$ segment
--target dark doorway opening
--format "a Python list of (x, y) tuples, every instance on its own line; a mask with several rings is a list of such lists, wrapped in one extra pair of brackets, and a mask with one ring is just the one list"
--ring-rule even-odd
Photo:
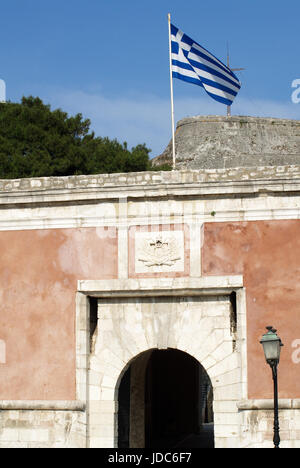
[[(140, 392), (143, 392), (142, 399), (143, 407), (140, 408), (139, 419), (143, 419), (144, 432), (143, 447), (150, 448), (214, 448), (213, 411), (212, 407), (213, 399), (213, 393), (211, 383), (207, 373), (197, 360), (186, 353), (173, 349), (148, 351), (148, 358), (142, 357), (145, 368), (143, 375), (143, 382), (139, 383)], [(131, 367), (139, 364), (140, 355), (133, 362), (122, 378), (119, 389), (119, 414), (118, 423), (119, 447), (134, 447), (134, 441), (130, 439), (130, 425), (135, 424), (136, 418), (130, 416), (134, 411), (136, 383), (131, 382)]]

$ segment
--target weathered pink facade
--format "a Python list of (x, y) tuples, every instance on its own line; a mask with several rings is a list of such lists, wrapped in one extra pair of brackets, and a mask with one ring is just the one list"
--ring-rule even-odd
[[(117, 265), (118, 253), (117, 232), (115, 228), (100, 229), (82, 228), (27, 231), (0, 232), (0, 248), (2, 253), (0, 261), (1, 280), (4, 286), (1, 297), (1, 339), (5, 340), (8, 359), (5, 366), (0, 367), (1, 388), (0, 400), (75, 400), (75, 294), (78, 280), (95, 279), (112, 279), (118, 277)], [(286, 348), (282, 352), (282, 370), (280, 374), (280, 398), (300, 398), (300, 382), (295, 381), (297, 366), (291, 358), (293, 351), (292, 343), (300, 336), (300, 328), (298, 319), (300, 299), (300, 220), (283, 220), (279, 221), (260, 221), (228, 223), (204, 223), (202, 275), (243, 275), (247, 294), (248, 364), (249, 397), (255, 399), (272, 398), (272, 387), (269, 380), (265, 378), (265, 361), (260, 349), (257, 345), (266, 324), (276, 323)], [(134, 261), (133, 236), (129, 236), (129, 277), (166, 277), (165, 273), (134, 273)], [(189, 235), (187, 227), (172, 224), (167, 230), (184, 230), (186, 237), (185, 245), (186, 267), (183, 273), (168, 273), (167, 276), (189, 276)], [(165, 227), (157, 225), (153, 232), (161, 230)], [(134, 225), (131, 230), (141, 230)]]
[(76, 359), (75, 326), (75, 296), (78, 279), (104, 279), (117, 277), (117, 232), (115, 228), (80, 228), (78, 229), (53, 229), (0, 232), (0, 243), (1, 257), (0, 261), (1, 283), (1, 338), (6, 344), (6, 363), (0, 367), (0, 400), (75, 400), (75, 363)]
[(272, 398), (272, 392), (271, 375), (266, 379), (264, 356), (257, 345), (266, 324), (275, 324), (280, 332), (280, 336), (284, 344), (280, 366), (279, 379), (279, 398), (300, 398), (300, 382), (297, 378), (299, 364), (293, 361), (292, 357), (294, 350), (293, 345), (300, 336), (299, 308), (300, 302), (300, 220), (278, 220), (228, 223), (207, 223), (204, 227), (203, 258), (203, 275), (214, 275), (242, 274), (246, 290), (247, 304), (248, 373), (248, 397), (254, 399)]

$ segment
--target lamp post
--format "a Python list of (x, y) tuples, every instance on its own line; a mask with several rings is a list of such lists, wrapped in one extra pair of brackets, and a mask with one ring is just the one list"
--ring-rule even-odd
[(274, 385), (274, 436), (273, 440), (274, 444), (274, 448), (279, 448), (280, 440), (279, 429), (278, 406), (278, 389), (277, 368), (279, 363), (280, 357), (280, 352), (283, 345), (280, 338), (277, 336), (276, 331), (271, 325), (267, 327), (268, 333), (264, 334), (260, 342), (262, 344), (265, 356), (266, 361), (270, 366), (272, 370), (273, 381)]

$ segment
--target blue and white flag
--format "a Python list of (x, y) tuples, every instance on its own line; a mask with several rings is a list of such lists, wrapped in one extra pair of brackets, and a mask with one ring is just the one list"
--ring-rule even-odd
[(237, 76), (225, 65), (213, 55), (185, 34), (171, 23), (171, 47), (172, 69), (172, 77), (204, 87), (205, 91), (214, 99), (217, 101), (230, 106), (231, 105), (241, 86)]

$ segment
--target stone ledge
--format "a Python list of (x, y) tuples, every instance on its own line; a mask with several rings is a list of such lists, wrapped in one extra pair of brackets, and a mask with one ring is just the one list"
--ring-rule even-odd
[(78, 292), (88, 295), (98, 297), (136, 297), (159, 296), (169, 296), (192, 295), (200, 296), (219, 295), (229, 295), (233, 290), (243, 288), (243, 278), (240, 274), (233, 276), (219, 276), (195, 278), (154, 278), (148, 279), (100, 280), (82, 280), (78, 281)]
[[(273, 399), (261, 399), (259, 400), (244, 400), (240, 401), (237, 405), (239, 411), (258, 410), (273, 410), (274, 406)], [(300, 409), (300, 399), (279, 399), (278, 404), (280, 409)]]
[(84, 412), (86, 409), (86, 405), (84, 402), (76, 401), (58, 401), (26, 400), (0, 400), (0, 410), (2, 411), (7, 410), (34, 411), (38, 410), (43, 411), (73, 411)]

